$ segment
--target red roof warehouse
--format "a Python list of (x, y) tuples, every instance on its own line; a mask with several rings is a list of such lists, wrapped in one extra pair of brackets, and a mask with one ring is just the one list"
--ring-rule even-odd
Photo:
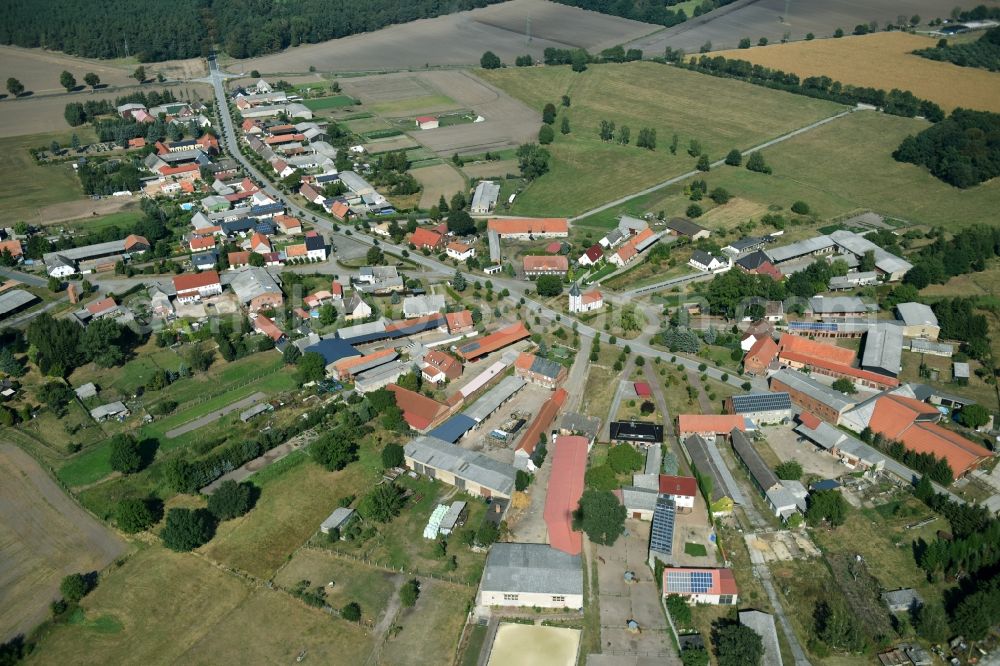
[(561, 436), (556, 440), (547, 495), (543, 514), (547, 527), (550, 546), (571, 555), (580, 555), (582, 548), (582, 534), (572, 530), (572, 514), (577, 509), (583, 490), (589, 442), (587, 438), (579, 436)]

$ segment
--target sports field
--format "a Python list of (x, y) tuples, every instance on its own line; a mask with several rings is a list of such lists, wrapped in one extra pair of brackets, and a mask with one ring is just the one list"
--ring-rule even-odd
[(869, 35), (778, 44), (765, 47), (718, 52), (713, 54), (792, 72), (802, 77), (824, 75), (844, 83), (886, 89), (897, 88), (910, 91), (919, 97), (935, 101), (947, 112), (956, 107), (970, 108), (1000, 112), (1000, 74), (981, 69), (934, 61), (911, 54), (914, 50), (931, 47), (937, 43), (937, 38), (898, 32), (881, 32)]
[[(517, 199), (511, 213), (530, 215), (572, 215), (693, 169), (697, 159), (687, 153), (690, 141), (696, 138), (712, 160), (722, 158), (733, 147), (744, 149), (835, 114), (844, 108), (835, 104), (651, 63), (592, 66), (582, 74), (573, 73), (569, 67), (525, 68), (477, 71), (477, 75), (540, 111), (547, 101), (558, 105), (563, 94), (570, 95), (571, 106), (558, 111), (570, 119), (571, 133), (563, 136), (559, 131), (561, 118), (556, 120), (556, 140), (548, 148), (552, 156), (550, 172), (528, 187)], [(630, 146), (600, 141), (598, 131), (601, 120), (614, 121), (617, 127), (627, 125), (631, 131)], [(656, 130), (657, 148), (654, 152), (634, 146), (639, 132), (645, 126)], [(674, 132), (679, 136), (676, 156), (668, 149)]]
[[(995, 180), (967, 190), (958, 190), (933, 177), (923, 168), (894, 161), (891, 154), (905, 136), (919, 132), (927, 126), (927, 122), (865, 111), (852, 114), (763, 151), (766, 161), (775, 171), (770, 177), (740, 168), (722, 166), (703, 176), (710, 188), (723, 187), (739, 198), (717, 209), (708, 198), (698, 203), (707, 211), (702, 220), (715, 228), (741, 222), (740, 215), (729, 215), (727, 208), (734, 206), (756, 219), (771, 205), (787, 211), (796, 200), (805, 201), (817, 217), (830, 218), (861, 209), (869, 209), (914, 223), (952, 227), (979, 223), (996, 224), (996, 211), (1000, 209), (1000, 182)], [(667, 216), (683, 215), (691, 203), (683, 192), (683, 184), (678, 184), (580, 221), (580, 225), (607, 228), (623, 213), (636, 214), (664, 211)]]

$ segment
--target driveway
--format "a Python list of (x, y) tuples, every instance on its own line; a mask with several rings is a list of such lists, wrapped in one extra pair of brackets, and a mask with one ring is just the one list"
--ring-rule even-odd
[(170, 430), (165, 433), (167, 439), (175, 438), (214, 422), (226, 415), (235, 411), (248, 408), (259, 402), (267, 399), (268, 395), (258, 391), (250, 396), (230, 404), (222, 408)]

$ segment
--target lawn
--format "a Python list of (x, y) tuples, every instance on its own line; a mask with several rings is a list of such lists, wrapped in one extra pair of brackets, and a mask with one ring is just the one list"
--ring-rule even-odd
[(59, 223), (58, 226), (72, 232), (82, 234), (93, 233), (117, 226), (121, 229), (129, 229), (137, 222), (143, 219), (144, 215), (136, 203), (134, 208), (106, 215), (94, 217), (86, 217)]
[(335, 96), (303, 100), (302, 104), (314, 112), (329, 109), (334, 109), (356, 105), (356, 100), (350, 96), (344, 95), (337, 95)]
[(362, 663), (371, 649), (371, 641), (362, 627), (343, 622), (308, 607), (279, 591), (249, 588), (239, 579), (190, 554), (176, 554), (154, 545), (146, 548), (102, 578), (99, 587), (82, 601), (83, 614), (74, 618), (73, 623), (54, 627), (42, 638), (31, 658), (33, 663), (48, 664), (83, 663), (165, 663), (210, 664), (240, 662), (250, 653), (261, 663), (291, 663), (302, 651), (319, 663), (344, 665)]
[(360, 495), (372, 485), (375, 476), (363, 465), (356, 462), (340, 472), (328, 472), (314, 462), (304, 453), (294, 453), (250, 479), (262, 491), (256, 507), (245, 516), (221, 525), (215, 538), (201, 550), (212, 560), (264, 579), (270, 579), (285, 560), (318, 530), (320, 524), (336, 507), (338, 498), (348, 495)]
[(487, 626), (476, 624), (470, 631), (469, 638), (464, 649), (461, 661), (461, 666), (477, 666), (480, 654), (487, 635)]
[[(674, 68), (650, 63), (593, 66), (581, 74), (575, 74), (567, 67), (517, 68), (477, 71), (480, 76), (537, 109), (567, 93), (571, 99), (571, 107), (559, 111), (569, 117), (572, 130), (568, 136), (557, 132), (555, 142), (548, 147), (553, 156), (550, 171), (519, 196), (512, 210), (513, 214), (548, 215), (572, 215), (693, 169), (696, 160), (687, 153), (690, 140), (697, 139), (711, 159), (720, 159), (733, 147), (744, 149), (834, 114), (844, 108), (839, 105)], [(631, 127), (631, 145), (624, 146), (600, 141), (597, 130), (602, 119)], [(657, 148), (653, 152), (634, 146), (640, 129), (646, 127), (657, 130)], [(675, 156), (667, 149), (675, 132), (680, 142)]]
[[(758, 208), (776, 206), (787, 216), (791, 204), (797, 200), (806, 201), (817, 218), (826, 219), (856, 211), (869, 209), (916, 224), (954, 226), (980, 223), (995, 224), (995, 210), (1000, 209), (1000, 179), (966, 190), (958, 190), (931, 176), (926, 170), (913, 165), (896, 162), (891, 155), (905, 137), (927, 127), (927, 122), (870, 112), (857, 112), (763, 151), (766, 160), (775, 172), (770, 176), (754, 173), (742, 168), (720, 167), (703, 176), (711, 188), (723, 187), (736, 197), (758, 204)], [(581, 221), (586, 226), (607, 226), (619, 215), (664, 211), (667, 216), (683, 215), (690, 202), (683, 194), (683, 184), (677, 184)], [(701, 203), (706, 210), (711, 204), (704, 199)]]
[[(11, 223), (20, 219), (36, 215), (39, 209), (49, 205), (80, 199), (83, 195), (78, 178), (69, 164), (51, 165), (41, 165), (36, 163), (28, 152), (29, 148), (47, 146), (54, 140), (63, 145), (69, 145), (72, 132), (67, 130), (52, 133), (0, 138), (0, 176), (4, 185), (2, 198), (5, 216)], [(92, 130), (78, 127), (77, 134), (82, 142), (86, 143), (94, 139)]]
[(705, 546), (699, 543), (687, 542), (684, 547), (684, 554), (695, 557), (703, 557), (707, 555), (707, 550)]
[[(368, 566), (362, 563), (346, 560), (324, 551), (312, 548), (298, 550), (274, 577), (275, 584), (287, 590), (295, 587), (300, 581), (309, 580), (311, 589), (318, 586), (325, 587), (326, 602), (335, 608), (341, 608), (349, 602), (356, 602), (361, 606), (363, 617), (374, 620), (384, 611), (395, 591), (395, 580), (398, 575)], [(332, 581), (333, 586), (327, 586)]]

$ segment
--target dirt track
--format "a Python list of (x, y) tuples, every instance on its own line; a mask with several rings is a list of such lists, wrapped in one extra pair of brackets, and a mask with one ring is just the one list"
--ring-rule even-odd
[[(389, 27), (378, 31), (290, 49), (280, 53), (232, 63), (228, 68), (233, 72), (257, 70), (263, 73), (306, 72), (311, 65), (320, 71), (379, 71), (440, 66), (477, 65), (484, 51), (492, 50), (506, 62), (512, 62), (516, 56), (529, 53), (539, 59), (546, 47), (565, 48), (582, 47), (594, 52), (658, 31), (657, 26), (583, 10), (542, 0), (513, 0), (498, 5)], [(531, 29), (531, 41), (524, 35), (529, 17)]]
[(57, 596), (61, 578), (69, 573), (98, 571), (125, 552), (126, 544), (73, 501), (30, 456), (17, 447), (0, 443), (0, 640), (5, 640), (19, 633), (26, 633), (48, 616), (49, 602)]

